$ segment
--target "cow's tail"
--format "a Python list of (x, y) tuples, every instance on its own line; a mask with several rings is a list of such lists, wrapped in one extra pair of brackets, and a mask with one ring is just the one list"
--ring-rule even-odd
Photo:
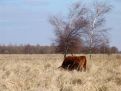
[(63, 67), (61, 66), (58, 67), (54, 69), (57, 70)]
[(59, 66), (57, 69), (61, 68), (63, 66)]

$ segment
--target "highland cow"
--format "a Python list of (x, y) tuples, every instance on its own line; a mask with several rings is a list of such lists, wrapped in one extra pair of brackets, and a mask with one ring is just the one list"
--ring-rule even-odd
[(75, 70), (73, 69), (80, 71), (84, 70), (85, 72), (86, 70), (86, 62), (87, 64), (86, 56), (69, 56), (65, 57), (65, 58), (61, 66), (59, 67), (61, 67), (68, 70)]

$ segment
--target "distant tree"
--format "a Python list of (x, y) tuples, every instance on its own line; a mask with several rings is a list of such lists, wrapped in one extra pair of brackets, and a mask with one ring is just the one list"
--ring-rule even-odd
[(109, 54), (110, 53), (109, 40), (105, 38), (105, 40), (104, 38), (101, 42), (100, 40), (101, 43), (99, 47), (99, 53), (101, 53), (105, 54), (105, 53)]
[(87, 24), (87, 20), (86, 22), (85, 15), (87, 14), (87, 10), (84, 6), (83, 8), (80, 4), (75, 4), (70, 10), (69, 14), (68, 15), (65, 19), (63, 18), (61, 19), (60, 17), (56, 16), (54, 16), (50, 18), (50, 23), (54, 26), (55, 30), (54, 28), (55, 32), (54, 30), (56, 37), (56, 41), (55, 39), (57, 46), (57, 48), (59, 52), (63, 52), (64, 53), (64, 57), (66, 57), (66, 54), (70, 52), (71, 53), (77, 52), (80, 51), (81, 45), (82, 45), (82, 41), (81, 36), (84, 31), (82, 31), (83, 27), (85, 27)]
[(111, 10), (110, 6), (109, 6), (104, 3), (97, 3), (97, 1), (94, 5), (94, 8), (90, 9), (90, 11), (87, 16), (88, 25), (85, 27), (85, 30), (88, 36), (87, 39), (89, 47), (90, 53), (90, 57), (91, 59), (92, 47), (93, 49), (96, 43), (96, 46), (100, 45), (100, 43), (103, 37), (103, 39), (105, 39), (105, 35), (106, 35), (108, 29), (104, 28), (105, 21), (105, 17), (104, 17), (106, 13), (107, 13)]
[(118, 53), (119, 52), (117, 47), (113, 46), (112, 48), (111, 46), (111, 53)]
[(31, 52), (31, 45), (29, 44), (25, 46), (24, 49), (24, 53), (26, 54), (30, 54)]

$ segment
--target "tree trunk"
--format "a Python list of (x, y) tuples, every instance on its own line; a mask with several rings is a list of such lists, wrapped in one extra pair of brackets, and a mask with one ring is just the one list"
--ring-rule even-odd
[(66, 44), (64, 54), (64, 59), (65, 59), (68, 52), (68, 46)]
[(90, 44), (89, 48), (90, 60), (92, 58), (92, 54), (91, 56), (92, 52), (92, 38), (90, 36)]
[(92, 55), (92, 50), (90, 46), (89, 52), (90, 56), (90, 58), (91, 60), (92, 56), (91, 53)]

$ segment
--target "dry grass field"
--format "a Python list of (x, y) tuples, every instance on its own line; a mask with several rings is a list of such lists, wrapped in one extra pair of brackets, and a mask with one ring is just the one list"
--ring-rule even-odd
[(0, 91), (121, 91), (121, 55), (116, 55), (116, 54), (108, 56), (109, 55), (93, 55), (93, 56), (91, 60), (89, 59), (89, 55), (86, 55), (87, 59), (87, 71), (85, 72), (77, 72), (76, 70), (72, 71), (63, 70), (61, 69), (57, 69), (61, 64), (63, 60), (63, 55), (57, 54), (35, 55), (31, 54), (33, 55), (0, 55)]

